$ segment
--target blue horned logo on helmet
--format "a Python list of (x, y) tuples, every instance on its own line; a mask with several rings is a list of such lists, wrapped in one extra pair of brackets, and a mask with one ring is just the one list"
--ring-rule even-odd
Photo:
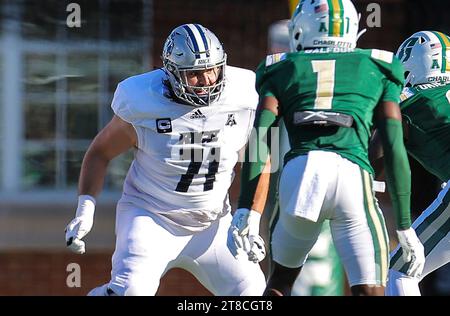
[(172, 34), (167, 38), (163, 51), (163, 58), (167, 58), (168, 57), (172, 54), (174, 46), (174, 34)]

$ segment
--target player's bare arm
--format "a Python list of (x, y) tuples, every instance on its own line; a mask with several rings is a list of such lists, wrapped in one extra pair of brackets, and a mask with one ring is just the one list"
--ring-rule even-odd
[(109, 123), (95, 138), (88, 149), (83, 160), (80, 174), (79, 185), (79, 195), (89, 195), (96, 197), (101, 191), (109, 162), (114, 158), (130, 149), (134, 146), (137, 146), (137, 138), (136, 133), (132, 125), (126, 122), (115, 115)]
[(258, 107), (258, 111), (267, 110), (271, 112), (276, 116), (278, 116), (279, 113), (278, 108), (279, 107), (278, 100), (273, 96), (265, 96), (261, 101)]
[(81, 239), (89, 233), (93, 225), (96, 200), (95, 198), (101, 191), (109, 162), (118, 155), (137, 145), (137, 135), (132, 125), (126, 122), (117, 116), (114, 116), (110, 122), (95, 138), (88, 149), (83, 161), (80, 174), (78, 204), (75, 217), (67, 226), (65, 232), (67, 246), (76, 253), (81, 254), (85, 253), (85, 242)]

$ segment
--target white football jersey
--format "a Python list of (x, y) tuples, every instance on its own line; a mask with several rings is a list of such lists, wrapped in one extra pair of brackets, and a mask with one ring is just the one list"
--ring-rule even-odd
[(229, 210), (228, 191), (234, 176), (234, 167), (238, 159), (238, 152), (246, 143), (251, 130), (258, 99), (255, 89), (255, 75), (253, 71), (227, 66), (225, 87), (219, 100), (207, 107), (198, 107), (177, 103), (169, 97), (167, 88), (163, 82), (166, 77), (163, 70), (157, 70), (126, 79), (118, 85), (112, 104), (112, 108), (117, 116), (133, 125), (138, 136), (138, 148), (125, 180), (123, 194), (118, 204), (131, 204), (145, 209), (153, 213), (174, 231), (184, 231), (191, 232), (203, 230), (213, 221), (226, 214)]

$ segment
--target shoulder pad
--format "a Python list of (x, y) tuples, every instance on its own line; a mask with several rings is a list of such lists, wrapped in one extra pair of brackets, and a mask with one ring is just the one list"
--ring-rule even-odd
[(268, 55), (266, 58), (265, 66), (267, 67), (274, 64), (279, 62), (285, 59), (287, 55), (287, 53), (276, 53), (278, 54)]
[(391, 64), (393, 60), (394, 54), (391, 52), (383, 50), (376, 49), (372, 49), (371, 56), (373, 58)]

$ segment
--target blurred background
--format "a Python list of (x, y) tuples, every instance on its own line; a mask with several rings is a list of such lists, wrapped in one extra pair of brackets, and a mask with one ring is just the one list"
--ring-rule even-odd
[[(110, 166), (103, 193), (99, 196), (94, 228), (87, 238), (87, 253), (81, 256), (73, 255), (65, 248), (64, 229), (76, 210), (78, 174), (83, 156), (93, 137), (112, 117), (110, 103), (117, 83), (129, 76), (161, 67), (160, 55), (164, 41), (174, 27), (184, 23), (199, 23), (211, 29), (223, 43), (228, 55), (229, 64), (254, 70), (264, 56), (278, 44), (280, 20), (288, 19), (297, 1), (279, 0), (218, 0), (212, 1), (190, 0), (0, 0), (0, 143), (0, 295), (84, 295), (92, 288), (109, 281), (114, 240), (115, 203), (119, 198), (123, 180), (132, 157), (131, 152), (114, 160)], [(354, 4), (362, 15), (360, 26), (369, 30), (359, 41), (360, 48), (376, 48), (395, 51), (402, 41), (417, 30), (430, 29), (450, 33), (448, 18), (450, 2), (438, 0), (384, 0), (380, 1), (354, 0)], [(413, 175), (413, 210), (415, 218), (434, 198), (441, 184), (412, 160)], [(188, 274), (180, 270), (172, 270), (163, 278), (158, 295), (208, 295), (209, 293)], [(450, 269), (448, 265), (430, 276), (422, 283), (423, 295), (450, 295)], [(381, 27), (368, 27), (367, 19), (373, 11), (367, 12), (370, 3), (380, 4)], [(67, 27), (67, 19), (73, 10), (67, 11), (69, 3), (78, 4), (81, 11), (80, 27)], [(71, 272), (70, 263), (77, 263), (81, 270), (81, 285), (70, 288), (66, 282)], [(392, 233), (390, 204), (386, 193), (379, 196)], [(396, 245), (395, 236), (391, 234), (391, 244)], [(263, 265), (266, 272), (269, 266), (266, 261)]]

